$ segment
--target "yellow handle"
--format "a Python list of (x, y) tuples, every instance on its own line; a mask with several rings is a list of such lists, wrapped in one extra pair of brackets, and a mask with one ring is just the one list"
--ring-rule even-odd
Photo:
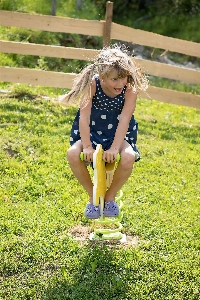
[(121, 158), (121, 155), (118, 153), (117, 152), (117, 157), (116, 161), (119, 162)]
[(84, 153), (82, 151), (80, 154), (80, 158), (83, 162), (84, 158)]

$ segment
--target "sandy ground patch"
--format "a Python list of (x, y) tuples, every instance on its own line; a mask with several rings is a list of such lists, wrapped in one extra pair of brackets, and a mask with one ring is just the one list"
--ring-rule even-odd
[(95, 244), (98, 243), (107, 245), (112, 246), (120, 245), (126, 247), (124, 248), (131, 247), (136, 247), (140, 244), (146, 242), (142, 240), (137, 236), (132, 236), (128, 234), (126, 234), (126, 241), (124, 242), (123, 243), (117, 240), (108, 240), (110, 241), (104, 240), (92, 240), (92, 242), (89, 238), (91, 232), (93, 232), (93, 228), (88, 226), (84, 226), (79, 224), (71, 228), (68, 234), (82, 245), (84, 244), (91, 243)]

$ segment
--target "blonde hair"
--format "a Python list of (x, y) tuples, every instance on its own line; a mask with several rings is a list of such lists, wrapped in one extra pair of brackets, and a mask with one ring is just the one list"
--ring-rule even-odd
[(98, 55), (94, 58), (93, 63), (85, 67), (76, 77), (73, 83), (72, 90), (61, 99), (61, 103), (65, 104), (72, 100), (74, 102), (80, 99), (82, 103), (86, 104), (89, 98), (91, 84), (94, 74), (100, 74), (102, 78), (107, 77), (113, 69), (117, 70), (119, 79), (127, 76), (127, 81), (130, 87), (137, 93), (141, 90), (145, 92), (148, 87), (148, 81), (145, 75), (142, 73), (141, 68), (135, 61), (132, 57), (128, 56), (126, 49), (115, 44), (111, 47), (106, 47), (101, 50)]

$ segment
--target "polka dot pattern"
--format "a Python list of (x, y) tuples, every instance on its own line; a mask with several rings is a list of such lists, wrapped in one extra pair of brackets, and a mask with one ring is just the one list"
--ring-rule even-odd
[[(125, 99), (124, 94), (125, 96), (126, 87), (122, 90), (121, 94), (113, 98), (106, 95), (103, 91), (101, 87), (100, 82), (98, 75), (95, 75), (96, 87), (96, 92), (92, 100), (92, 104), (90, 122), (90, 139), (93, 145), (94, 150), (97, 144), (102, 144), (104, 151), (110, 148), (113, 142), (115, 135), (116, 130), (119, 122), (121, 112), (123, 108)], [(138, 128), (138, 124), (132, 115), (127, 132), (124, 138), (132, 147), (136, 154), (136, 161), (140, 159), (140, 155), (136, 146)], [(79, 126), (80, 110), (78, 110), (77, 114), (73, 123), (71, 132), (70, 143), (72, 145), (77, 141), (81, 139), (80, 135)]]

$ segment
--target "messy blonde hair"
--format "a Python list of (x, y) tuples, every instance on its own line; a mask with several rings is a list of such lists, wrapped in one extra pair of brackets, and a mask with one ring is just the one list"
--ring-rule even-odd
[(123, 78), (127, 76), (127, 83), (136, 93), (140, 90), (145, 91), (148, 87), (148, 81), (145, 75), (142, 73), (141, 68), (133, 59), (132, 57), (128, 56), (126, 49), (115, 44), (111, 47), (106, 47), (101, 50), (98, 55), (94, 58), (93, 63), (85, 67), (76, 77), (73, 83), (72, 90), (61, 99), (61, 103), (65, 104), (72, 100), (74, 102), (80, 99), (82, 103), (87, 104), (89, 99), (91, 83), (94, 75), (98, 73), (103, 78), (107, 77), (113, 69), (117, 70), (119, 78)]

